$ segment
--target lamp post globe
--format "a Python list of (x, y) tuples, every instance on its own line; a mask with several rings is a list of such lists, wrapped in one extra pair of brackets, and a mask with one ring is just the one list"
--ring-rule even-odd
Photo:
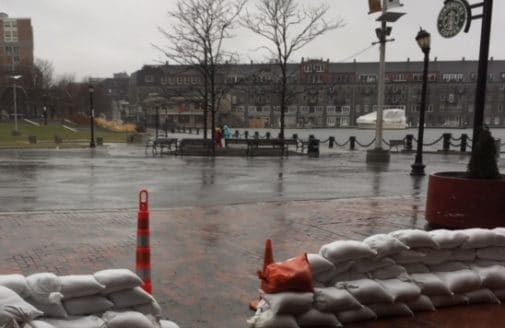
[(88, 86), (89, 96), (89, 100), (90, 106), (89, 110), (90, 120), (90, 148), (95, 148), (96, 146), (94, 136), (94, 116), (93, 99), (94, 87), (91, 85)]
[(421, 28), (417, 35), (415, 39), (420, 47), (424, 54), (424, 61), (423, 78), (421, 100), (419, 120), (418, 129), (418, 133), (416, 155), (414, 164), (410, 165), (412, 169), (410, 175), (415, 176), (424, 176), (425, 174), (423, 160), (422, 156), (425, 119), (426, 98), (427, 90), (427, 78), (428, 74), (429, 54), (431, 47), (431, 37), (429, 33)]

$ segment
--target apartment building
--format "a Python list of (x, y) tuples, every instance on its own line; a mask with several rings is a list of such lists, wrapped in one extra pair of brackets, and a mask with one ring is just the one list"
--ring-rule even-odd
[[(285, 127), (347, 127), (355, 125), (357, 117), (377, 110), (377, 89), (379, 64), (374, 62), (333, 63), (328, 60), (302, 58), (301, 62), (288, 65), (288, 103), (285, 113)], [(220, 112), (217, 118), (227, 122), (233, 121), (234, 126), (255, 127), (278, 127), (280, 123), (280, 112), (278, 86), (279, 67), (274, 63), (252, 63), (248, 64), (223, 65), (217, 82), (227, 86), (228, 107)], [(434, 57), (429, 65), (426, 126), (467, 127), (472, 125), (478, 62), (471, 60), (440, 61)], [(191, 68), (170, 65), (144, 67), (133, 75), (130, 83), (135, 97), (129, 101), (140, 103), (154, 93), (163, 98), (177, 97), (179, 102), (185, 98), (194, 103), (203, 87), (200, 75)], [(385, 106), (391, 108), (405, 108), (409, 126), (417, 126), (421, 97), (423, 62), (407, 60), (402, 62), (390, 62), (386, 64)], [(495, 127), (505, 127), (505, 61), (491, 58), (489, 62), (485, 117), (485, 124)], [(203, 118), (191, 120), (196, 126), (203, 124)], [(193, 110), (191, 115), (202, 116), (203, 111)]]
[(33, 32), (30, 18), (11, 18), (5, 13), (0, 13), (0, 70), (4, 73), (8, 73), (17, 72), (21, 70), (31, 70), (34, 62), (34, 51)]

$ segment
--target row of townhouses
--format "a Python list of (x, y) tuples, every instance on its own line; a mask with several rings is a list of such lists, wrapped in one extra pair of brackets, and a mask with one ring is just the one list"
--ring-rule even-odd
[[(301, 62), (289, 64), (289, 95), (285, 119), (286, 127), (342, 127), (355, 126), (357, 117), (377, 110), (378, 63), (367, 62), (333, 63), (328, 60), (302, 58)], [(200, 74), (192, 68), (165, 64), (156, 66), (147, 65), (129, 77), (128, 100), (122, 99), (123, 108), (121, 112), (123, 119), (138, 119), (140, 115), (148, 124), (153, 122), (157, 113), (162, 124), (196, 127), (203, 126), (202, 94), (203, 86)], [(218, 82), (222, 95), (217, 116), (219, 122), (241, 127), (278, 127), (280, 119), (279, 99), (276, 82), (280, 72), (276, 63), (263, 64), (252, 63), (222, 65), (218, 71)], [(472, 125), (478, 62), (469, 60), (439, 61), (434, 57), (429, 66), (426, 122), (428, 126), (466, 127)], [(385, 108), (404, 108), (409, 126), (417, 126), (421, 97), (423, 62), (408, 60), (403, 62), (391, 62), (386, 64)], [(489, 64), (485, 117), (485, 123), (490, 126), (505, 126), (505, 61), (491, 58)]]

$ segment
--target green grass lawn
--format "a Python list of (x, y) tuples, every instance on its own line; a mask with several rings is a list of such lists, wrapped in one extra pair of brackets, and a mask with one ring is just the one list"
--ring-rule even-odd
[[(0, 122), (0, 148), (53, 148), (57, 146), (61, 148), (89, 147), (90, 139), (90, 127), (71, 127), (78, 131), (74, 132), (65, 128), (61, 124), (55, 123), (50, 123), (46, 126), (43, 125), (37, 126), (22, 121), (18, 123), (18, 130), (21, 135), (14, 136), (12, 133), (14, 126), (14, 122)], [(99, 127), (95, 127), (95, 138), (102, 137), (104, 143), (111, 143), (126, 142), (127, 136), (133, 133), (109, 131)], [(38, 142), (35, 144), (29, 142), (29, 136), (35, 136)], [(55, 143), (55, 136), (61, 137), (63, 143), (57, 144)]]

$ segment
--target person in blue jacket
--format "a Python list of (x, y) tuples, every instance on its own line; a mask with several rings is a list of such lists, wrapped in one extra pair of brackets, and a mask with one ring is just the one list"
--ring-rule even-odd
[(227, 147), (227, 140), (232, 138), (232, 130), (226, 125), (224, 125), (223, 128), (223, 135), (224, 139), (225, 147)]

